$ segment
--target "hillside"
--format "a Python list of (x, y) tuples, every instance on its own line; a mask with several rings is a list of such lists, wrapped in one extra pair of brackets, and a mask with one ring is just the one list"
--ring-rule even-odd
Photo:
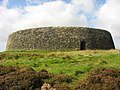
[[(104, 82), (104, 83), (107, 87), (108, 84), (108, 88), (105, 89), (102, 88), (106, 88), (105, 87), (102, 83), (103, 82), (95, 82), (95, 86), (92, 82), (87, 82), (92, 78), (94, 77), (90, 77), (95, 75), (94, 79), (95, 78), (98, 79), (98, 77), (106, 81), (109, 80), (114, 82), (115, 86), (113, 85), (113, 87), (118, 89), (113, 89), (115, 90), (119, 90), (120, 88), (118, 84), (117, 84), (120, 80), (120, 51), (118, 50), (87, 50), (85, 51), (24, 51), (14, 52), (16, 51), (8, 52), (1, 52), (0, 55), (0, 77), (2, 81), (0, 81), (0, 90), (2, 90), (3, 86), (7, 88), (11, 87), (17, 90), (18, 90), (19, 87), (19, 90), (24, 89), (20, 87), (25, 87), (25, 90), (29, 90), (30, 89), (29, 87), (33, 88), (31, 89), (33, 90), (37, 87), (42, 88), (40, 87), (44, 84), (42, 83), (47, 83), (51, 85), (51, 87), (55, 87), (58, 90), (83, 90), (83, 83), (85, 87), (84, 88), (86, 90), (92, 90), (94, 85), (94, 89), (95, 88), (101, 87), (102, 89), (103, 90), (109, 90), (107, 89), (112, 88), (110, 84), (114, 83), (108, 82), (110, 83)], [(37, 77), (33, 83), (32, 80), (34, 79), (25, 79), (28, 84), (28, 86), (24, 86), (18, 87), (19, 83), (15, 81), (11, 86), (7, 84), (4, 84), (10, 82), (10, 80), (14, 80), (8, 75), (11, 75), (15, 77), (18, 77), (23, 74), (22, 78), (26, 77), (27, 78), (32, 77), (26, 74), (28, 73), (32, 73), (31, 75), (35, 77)], [(35, 87), (34, 83), (39, 82), (39, 80), (42, 82)], [(21, 82), (18, 82), (21, 83), (22, 81), (24, 79), (20, 79), (17, 81), (21, 80)], [(33, 86), (34, 87), (29, 86), (29, 84)], [(44, 79), (42, 76), (44, 76), (45, 75)], [(98, 75), (101, 74), (100, 76)]]

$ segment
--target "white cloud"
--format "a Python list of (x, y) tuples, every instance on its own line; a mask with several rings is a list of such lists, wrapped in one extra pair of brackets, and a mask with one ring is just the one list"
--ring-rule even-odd
[(92, 0), (73, 0), (70, 2), (72, 2), (77, 10), (77, 11), (81, 10), (85, 11), (83, 12), (91, 13), (94, 8), (94, 1)]
[[(90, 14), (94, 16), (94, 12), (95, 14), (96, 13), (97, 19), (96, 19), (95, 23), (97, 26), (98, 27), (108, 29), (113, 33), (115, 41), (119, 41), (117, 42), (116, 43), (116, 47), (120, 49), (120, 47), (118, 46), (120, 43), (119, 39), (120, 35), (119, 33), (120, 25), (118, 18), (119, 20), (120, 0), (108, 0), (106, 4), (102, 6), (98, 12), (94, 11), (94, 0), (72, 0), (71, 3), (65, 3), (64, 0), (48, 0), (52, 2), (45, 2), (41, 4), (35, 6), (30, 4), (32, 0), (26, 0), (28, 1), (28, 5), (23, 8), (24, 9), (16, 8), (8, 9), (6, 6), (8, 2), (8, 0), (5, 1), (7, 2), (3, 2), (3, 3), (0, 7), (0, 37), (1, 35), (0, 42), (0, 51), (5, 50), (5, 46), (7, 41), (8, 36), (11, 32), (27, 28), (35, 27), (52, 26), (87, 26), (89, 22), (86, 15), (84, 14)], [(34, 3), (39, 2), (41, 0), (34, 0)], [(90, 21), (93, 22), (95, 21)]]
[[(30, 5), (27, 6), (23, 9), (16, 8), (12, 9), (7, 9), (5, 5), (0, 6), (0, 13), (1, 11), (0, 18), (0, 36), (3, 38), (0, 38), (0, 45), (3, 48), (0, 50), (5, 50), (5, 46), (3, 46), (1, 45), (5, 45), (9, 34), (14, 31), (22, 29), (34, 27), (49, 26), (86, 26), (87, 24), (87, 19), (85, 15), (83, 14), (78, 14), (79, 10), (79, 4), (78, 6), (76, 2), (79, 2), (76, 0), (73, 5), (73, 3), (70, 3), (68, 4), (61, 0), (54, 0), (50, 2), (45, 2), (45, 3), (34, 6)], [(85, 3), (82, 1), (78, 3)], [(86, 4), (83, 8), (87, 7)], [(38, 0), (36, 0), (37, 3)], [(86, 10), (88, 11), (87, 8)], [(31, 0), (27, 0), (29, 1)]]
[(39, 4), (43, 2), (40, 0), (25, 0), (27, 4), (28, 5), (30, 5)]
[(106, 4), (103, 5), (97, 13), (96, 15), (97, 17), (96, 21), (96, 25), (97, 27), (106, 29), (112, 33), (115, 43), (116, 48), (119, 49), (120, 49), (120, 23), (119, 19), (120, 15), (119, 17), (120, 13), (120, 0), (107, 0)]
[(5, 46), (6, 48), (6, 43), (2, 42), (0, 42), (0, 49), (1, 51), (4, 50)]
[[(25, 8), (25, 9), (27, 13), (25, 16), (25, 17), (28, 21), (31, 27), (33, 25), (34, 28), (33, 21), (36, 26), (57, 26), (61, 25), (59, 26), (74, 25), (85, 25), (87, 24), (86, 17), (83, 15), (78, 15), (77, 12), (72, 4), (66, 4), (65, 2), (61, 1), (53, 1), (55, 2), (50, 2), (42, 4), (43, 5), (34, 6), (30, 6)], [(26, 24), (26, 21), (22, 21), (25, 22)]]
[(7, 6), (8, 2), (8, 0), (2, 0), (1, 3), (3, 6)]
[(4, 38), (6, 38), (5, 36), (7, 33), (7, 35), (11, 32), (12, 32), (16, 29), (16, 25), (19, 24), (20, 21), (19, 21), (22, 16), (21, 15), (18, 9), (8, 9), (4, 7), (1, 6), (0, 9), (1, 14), (0, 15), (0, 34), (4, 36), (1, 38), (0, 37), (0, 41), (3, 40), (4, 41), (3, 37)]

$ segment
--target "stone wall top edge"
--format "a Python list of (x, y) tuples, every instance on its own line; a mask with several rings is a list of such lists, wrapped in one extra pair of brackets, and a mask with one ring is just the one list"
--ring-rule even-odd
[(98, 33), (100, 31), (101, 32), (105, 32), (109, 33), (107, 30), (95, 28), (83, 27), (40, 27), (36, 28), (28, 28), (30, 29), (19, 30), (10, 34), (11, 35), (16, 33), (20, 33), (25, 32), (29, 30), (30, 31), (36, 31), (37, 30), (42, 31), (46, 31), (47, 32), (49, 30), (59, 29), (63, 30), (66, 29), (64, 30), (69, 29), (81, 29), (82, 32), (82, 30), (86, 31), (91, 30), (95, 30), (96, 31), (97, 29)]

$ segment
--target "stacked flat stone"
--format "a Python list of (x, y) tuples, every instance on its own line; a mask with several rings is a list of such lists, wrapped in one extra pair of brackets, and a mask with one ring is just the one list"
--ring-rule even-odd
[(21, 30), (13, 33), (9, 35), (6, 48), (7, 51), (10, 51), (15, 50), (13, 51), (20, 50), (86, 50), (91, 49), (89, 50), (98, 49), (113, 49), (115, 48), (114, 45), (111, 35), (108, 31), (104, 30), (91, 28), (81, 27), (44, 27), (40, 28), (34, 28), (25, 30)]

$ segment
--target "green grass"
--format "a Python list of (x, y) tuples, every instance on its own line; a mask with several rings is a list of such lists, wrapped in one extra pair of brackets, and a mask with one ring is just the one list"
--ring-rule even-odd
[(105, 68), (109, 68), (120, 69), (120, 51), (118, 50), (87, 50), (85, 51), (28, 51), (14, 52), (16, 51), (10, 52), (0, 52), (0, 65), (9, 66), (29, 67), (31, 67), (35, 70), (38, 71), (42, 69), (46, 69), (47, 70), (51, 73), (57, 74), (64, 73), (64, 74), (79, 78), (83, 78), (89, 71), (93, 69), (105, 67)]

